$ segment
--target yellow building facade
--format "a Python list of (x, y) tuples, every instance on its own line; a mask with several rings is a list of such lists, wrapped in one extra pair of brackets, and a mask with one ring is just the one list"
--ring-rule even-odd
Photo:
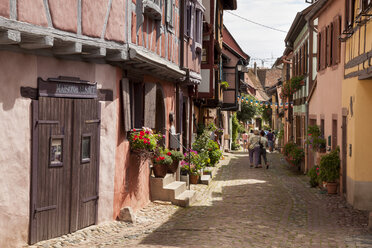
[(343, 128), (348, 131), (344, 134), (346, 139), (343, 143), (342, 155), (346, 163), (341, 166), (346, 174), (346, 188), (343, 190), (346, 196), (348, 202), (358, 209), (367, 210), (372, 210), (372, 127), (372, 32), (372, 1), (351, 0), (346, 2), (346, 14), (344, 30), (343, 34), (341, 38), (345, 43), (345, 62), (344, 77), (342, 89), (342, 103), (344, 115)]

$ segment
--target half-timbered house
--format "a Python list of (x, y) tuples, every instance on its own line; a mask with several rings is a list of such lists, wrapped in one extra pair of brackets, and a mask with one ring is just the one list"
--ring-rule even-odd
[(201, 79), (200, 74), (202, 21), (204, 8), (200, 1), (152, 0), (80, 0), (48, 1), (0, 0), (0, 87), (0, 136), (2, 140), (0, 158), (0, 172), (3, 178), (0, 182), (0, 247), (17, 247), (69, 233), (87, 226), (117, 218), (122, 207), (132, 207), (135, 211), (145, 206), (151, 199), (149, 178), (151, 171), (149, 162), (140, 163), (130, 151), (129, 134), (135, 128), (149, 127), (165, 135), (164, 144), (176, 146), (171, 142), (169, 131), (172, 124), (183, 139), (176, 139), (189, 145), (192, 131), (192, 97)]

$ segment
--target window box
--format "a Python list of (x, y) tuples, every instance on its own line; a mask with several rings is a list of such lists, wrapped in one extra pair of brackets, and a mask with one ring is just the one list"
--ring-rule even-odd
[(162, 12), (161, 8), (160, 7), (159, 0), (143, 0), (143, 13), (151, 18), (155, 20), (161, 20)]

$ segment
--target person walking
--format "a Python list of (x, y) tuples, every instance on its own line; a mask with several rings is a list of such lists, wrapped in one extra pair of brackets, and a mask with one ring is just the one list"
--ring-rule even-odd
[(244, 131), (242, 135), (243, 147), (243, 151), (245, 151), (243, 152), (248, 151), (248, 134)]
[(274, 144), (274, 135), (271, 131), (270, 129), (267, 135), (267, 139), (270, 153), (271, 152), (273, 152)]
[(259, 165), (261, 165), (261, 157), (262, 157), (265, 163), (266, 169), (270, 168), (269, 167), (269, 164), (267, 160), (266, 151), (267, 146), (268, 148), (268, 140), (265, 136), (265, 132), (262, 130), (260, 133), (261, 137), (260, 138), (260, 152), (259, 161)]
[(250, 154), (250, 161), (251, 165), (249, 166), (253, 167), (253, 159), (255, 168), (259, 168), (260, 166), (259, 162), (260, 152), (260, 139), (259, 132), (258, 130), (254, 130), (253, 134), (255, 134), (249, 138), (249, 149), (251, 149), (252, 157)]
[(250, 167), (253, 167), (253, 149), (250, 148), (250, 140), (252, 136), (253, 138), (254, 134), (254, 133), (252, 129), (251, 128), (249, 135), (248, 133), (248, 138), (247, 147), (249, 155)]

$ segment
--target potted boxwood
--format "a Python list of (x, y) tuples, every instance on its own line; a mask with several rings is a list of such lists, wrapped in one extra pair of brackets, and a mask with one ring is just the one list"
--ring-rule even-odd
[(175, 173), (177, 171), (180, 160), (181, 162), (184, 158), (184, 156), (181, 151), (176, 151), (172, 150), (174, 151), (169, 151), (168, 150), (167, 155), (171, 157), (173, 162), (168, 167), (168, 172), (173, 173)]
[(159, 177), (161, 178), (165, 177), (169, 165), (173, 162), (171, 157), (169, 155), (162, 153), (158, 154), (160, 155), (154, 157), (153, 164), (153, 169), (155, 177)]
[(338, 148), (321, 157), (320, 161), (319, 172), (319, 176), (321, 180), (327, 182), (327, 188), (328, 194), (336, 194), (337, 192), (337, 188), (338, 184), (337, 182), (340, 176), (340, 163), (339, 152), (339, 148)]

